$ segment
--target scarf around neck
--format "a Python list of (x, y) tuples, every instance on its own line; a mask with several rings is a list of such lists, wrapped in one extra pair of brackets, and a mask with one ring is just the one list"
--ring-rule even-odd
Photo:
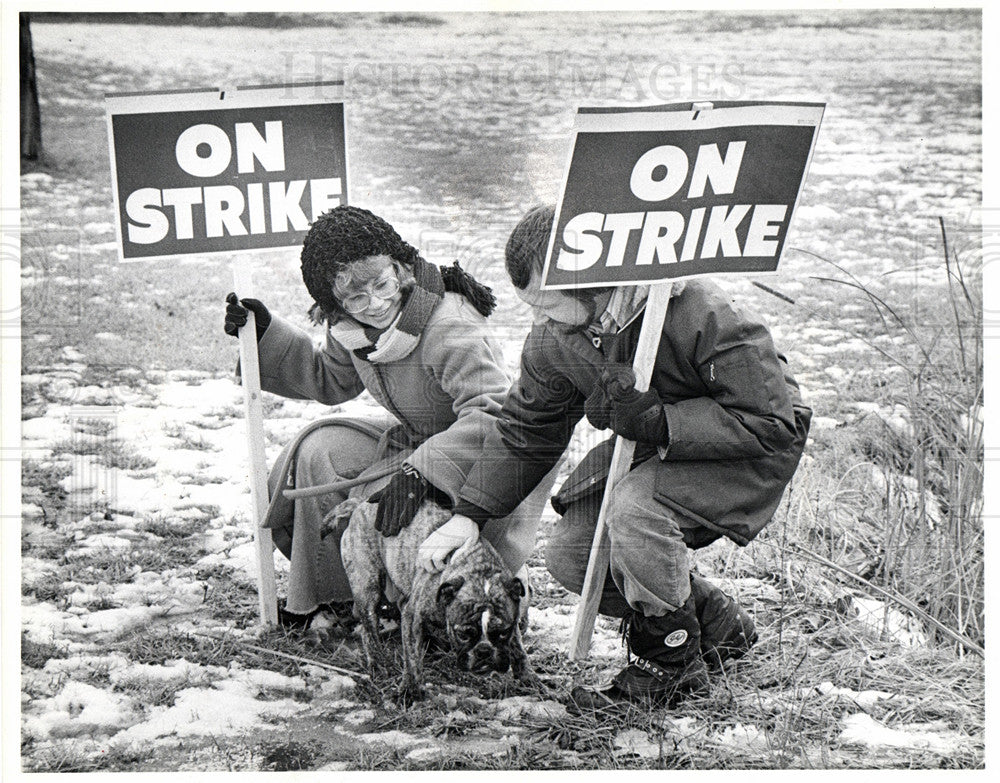
[(362, 359), (374, 363), (389, 363), (405, 358), (414, 350), (430, 317), (443, 298), (445, 287), (439, 268), (417, 257), (412, 261), (415, 283), (398, 315), (390, 325), (383, 330), (374, 329), (349, 318), (328, 326), (329, 333), (336, 341)]

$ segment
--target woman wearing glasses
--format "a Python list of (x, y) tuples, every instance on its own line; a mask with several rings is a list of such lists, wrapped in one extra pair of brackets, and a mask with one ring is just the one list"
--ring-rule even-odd
[[(322, 609), (343, 617), (352, 594), (340, 559), (339, 540), (347, 521), (323, 522), (331, 510), (352, 492), (380, 502), (376, 525), (385, 536), (395, 535), (402, 506), (416, 507), (427, 497), (451, 506), (477, 456), (512, 380), (501, 365), (502, 352), (488, 335), (486, 318), (496, 305), (492, 292), (458, 267), (441, 268), (427, 262), (383, 220), (365, 209), (342, 205), (316, 219), (305, 239), (301, 256), (303, 280), (315, 303), (309, 315), (326, 330), (325, 345), (316, 348), (307, 332), (270, 313), (260, 301), (227, 296), (226, 333), (233, 334), (245, 323), (248, 309), (255, 313), (262, 389), (287, 397), (337, 405), (367, 392), (386, 410), (383, 416), (361, 419), (339, 416), (313, 422), (283, 450), (269, 476), (271, 502), (267, 522), (277, 546), (291, 561), (287, 597), (279, 616), (284, 624), (303, 627)], [(552, 480), (543, 483), (510, 517), (487, 524), (482, 531), (516, 574), (534, 547), (538, 518)], [(308, 490), (335, 485), (309, 496)]]

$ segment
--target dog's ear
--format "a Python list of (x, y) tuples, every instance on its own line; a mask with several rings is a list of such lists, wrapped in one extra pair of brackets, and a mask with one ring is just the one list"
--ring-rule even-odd
[(506, 590), (511, 599), (517, 604), (526, 594), (523, 582), (518, 577), (514, 577), (506, 582), (505, 587)]
[(441, 584), (438, 590), (437, 597), (437, 602), (444, 607), (451, 603), (457, 593), (461, 588), (464, 583), (464, 578), (458, 578)]

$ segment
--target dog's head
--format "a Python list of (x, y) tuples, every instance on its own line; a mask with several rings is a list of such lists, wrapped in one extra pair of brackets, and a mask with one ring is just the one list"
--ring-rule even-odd
[(504, 569), (484, 576), (475, 573), (446, 575), (437, 591), (438, 610), (443, 617), (448, 641), (460, 668), (479, 674), (484, 674), (490, 671), (505, 672), (511, 665), (511, 646), (520, 644), (517, 627), (520, 604), (525, 595), (524, 584)]

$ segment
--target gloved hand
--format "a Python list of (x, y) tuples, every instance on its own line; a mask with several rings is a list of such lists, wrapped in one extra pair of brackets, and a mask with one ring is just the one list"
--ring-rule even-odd
[(225, 333), (232, 336), (238, 336), (238, 330), (247, 324), (248, 311), (252, 311), (255, 316), (255, 324), (258, 343), (272, 320), (268, 309), (261, 301), (251, 298), (239, 300), (234, 292), (230, 292), (226, 298), (227, 305), (224, 326)]
[(394, 536), (410, 524), (428, 494), (429, 484), (414, 466), (404, 463), (399, 471), (393, 475), (388, 485), (371, 496), (369, 502), (378, 504), (374, 527), (385, 537)]
[(595, 389), (585, 402), (585, 409), (588, 419), (598, 429), (610, 428), (621, 437), (656, 445), (667, 445), (669, 436), (666, 418), (658, 393), (652, 389), (641, 393), (635, 387), (636, 378), (631, 368), (625, 364), (613, 363), (604, 368)]
[(417, 562), (419, 566), (432, 573), (443, 570), (450, 556), (461, 547), (468, 544), (474, 544), (479, 538), (479, 526), (469, 518), (461, 515), (455, 515), (447, 522), (428, 536), (418, 549)]

